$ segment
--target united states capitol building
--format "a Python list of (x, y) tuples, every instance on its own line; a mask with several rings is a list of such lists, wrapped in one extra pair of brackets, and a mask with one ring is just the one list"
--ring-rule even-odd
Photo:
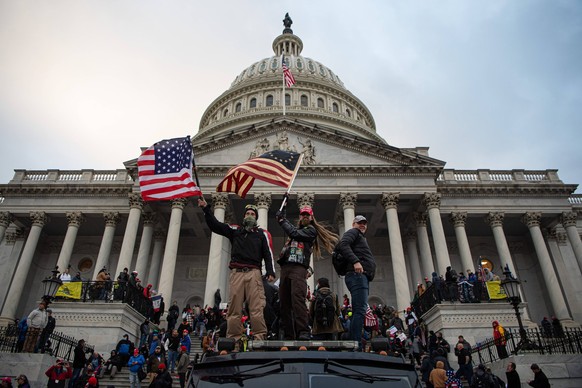
[[(377, 123), (365, 104), (346, 88), (340, 78), (326, 65), (302, 55), (303, 43), (287, 24), (282, 34), (274, 38), (271, 55), (253, 62), (234, 77), (231, 87), (209, 104), (192, 139), (199, 180), (217, 219), (236, 224), (241, 223), (245, 204), (251, 202), (259, 206), (259, 225), (272, 232), (275, 257), (285, 242), (283, 232), (273, 217), (282, 202), (284, 189), (257, 180), (246, 199), (213, 190), (231, 167), (272, 149), (290, 150), (305, 154), (293, 187), (287, 212), (289, 220), (297, 220), (299, 206), (312, 205), (317, 221), (324, 222), (340, 234), (350, 227), (355, 214), (362, 214), (369, 220), (367, 238), (378, 264), (378, 272), (370, 290), (370, 304), (391, 305), (402, 311), (410, 304), (418, 283), (435, 272), (443, 274), (449, 265), (461, 273), (484, 264), (500, 277), (506, 264), (521, 282), (522, 309), (526, 322), (539, 323), (542, 317), (555, 315), (566, 326), (582, 323), (582, 240), (582, 196), (573, 194), (578, 185), (561, 181), (557, 170), (455, 170), (445, 168), (446, 161), (431, 158), (427, 147), (396, 148), (377, 134)], [(136, 159), (119, 162), (120, 168), (112, 171), (85, 170), (16, 170), (12, 180), (0, 185), (0, 316), (7, 321), (22, 317), (34, 308), (42, 293), (41, 282), (56, 266), (80, 273), (83, 279), (93, 280), (104, 266), (114, 279), (125, 267), (137, 271), (143, 285), (150, 283), (163, 296), (167, 306), (175, 299), (179, 306), (213, 304), (215, 290), (221, 289), (223, 301), (228, 300), (228, 266), (230, 245), (227, 239), (211, 233), (193, 199), (143, 203), (140, 196)], [(476, 332), (465, 337), (476, 340), (479, 329), (490, 336), (492, 319), (515, 327), (514, 311), (508, 303), (456, 304), (442, 304), (426, 319), (432, 330), (448, 330), (448, 334)], [(60, 327), (113, 326), (112, 307), (97, 318), (89, 318), (93, 306), (63, 308), (55, 304), (54, 310)], [(346, 292), (343, 280), (334, 274), (329, 253), (313, 261), (315, 277), (328, 277), (338, 295)], [(284, 53), (297, 84), (284, 90), (281, 57)], [(136, 155), (150, 144), (135, 144)], [(98, 339), (85, 332), (85, 338), (97, 344)], [(121, 317), (115, 325), (127, 324)]]

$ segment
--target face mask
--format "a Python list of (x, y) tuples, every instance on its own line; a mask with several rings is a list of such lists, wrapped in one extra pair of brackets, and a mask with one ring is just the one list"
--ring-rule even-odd
[(246, 216), (243, 221), (243, 225), (246, 230), (250, 230), (251, 229), (257, 225), (257, 222), (255, 218), (251, 216)]

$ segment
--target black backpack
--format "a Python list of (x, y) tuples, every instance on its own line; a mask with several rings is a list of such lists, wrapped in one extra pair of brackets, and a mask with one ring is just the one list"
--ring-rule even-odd
[(336, 314), (335, 309), (335, 302), (332, 293), (324, 294), (318, 291), (315, 301), (315, 319), (318, 324), (322, 327), (327, 328), (332, 327), (335, 319)]
[(332, 264), (336, 272), (339, 276), (344, 276), (347, 272), (347, 263), (345, 259), (341, 254), (339, 250), (339, 243), (340, 245), (339, 241), (334, 248), (332, 254)]

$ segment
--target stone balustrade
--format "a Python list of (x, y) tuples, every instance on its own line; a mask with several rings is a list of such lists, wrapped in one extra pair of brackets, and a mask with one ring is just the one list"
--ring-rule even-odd
[(533, 182), (548, 182), (561, 183), (557, 173), (558, 170), (553, 169), (545, 170), (523, 170), (519, 169), (507, 170), (491, 170), (487, 169), (471, 170), (464, 170), (444, 169), (437, 179), (437, 181), (449, 183), (460, 182), (458, 183), (475, 182), (489, 183), (494, 182), (514, 182), (518, 183)]
[(10, 184), (45, 183), (51, 184), (72, 182), (79, 183), (83, 182), (88, 183), (112, 183), (114, 182), (129, 183), (133, 181), (127, 170), (123, 169), (111, 170), (94, 170), (90, 169), (80, 170), (27, 170), (19, 169), (15, 171), (14, 178), (10, 181)]

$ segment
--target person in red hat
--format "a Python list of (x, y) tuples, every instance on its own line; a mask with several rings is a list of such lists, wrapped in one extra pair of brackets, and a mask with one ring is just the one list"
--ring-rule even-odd
[(184, 330), (183, 333), (182, 339), (180, 345), (186, 347), (187, 350), (186, 351), (189, 355), (191, 347), (191, 339), (188, 330)]
[(299, 218), (297, 226), (292, 225), (286, 218), (285, 210), (277, 212), (276, 219), (288, 237), (279, 257), (278, 263), (281, 267), (281, 272), (279, 289), (281, 317), (280, 323), (283, 330), (285, 339), (310, 340), (309, 315), (305, 301), (307, 296), (307, 284), (306, 279), (310, 276), (309, 271), (312, 253), (316, 257), (320, 256), (321, 246), (331, 253), (338, 240), (338, 235), (326, 229), (316, 221), (311, 206), (301, 206), (299, 210)]
[(171, 375), (168, 371), (164, 363), (160, 363), (158, 366), (158, 371), (156, 376), (152, 382), (149, 386), (149, 388), (171, 388), (172, 384), (172, 379)]
[(88, 379), (87, 387), (98, 387), (98, 381), (96, 377), (94, 376), (93, 376)]
[(190, 361), (189, 355), (186, 352), (186, 346), (181, 346), (177, 364), (177, 371), (179, 378), (181, 388), (185, 388), (186, 375)]

